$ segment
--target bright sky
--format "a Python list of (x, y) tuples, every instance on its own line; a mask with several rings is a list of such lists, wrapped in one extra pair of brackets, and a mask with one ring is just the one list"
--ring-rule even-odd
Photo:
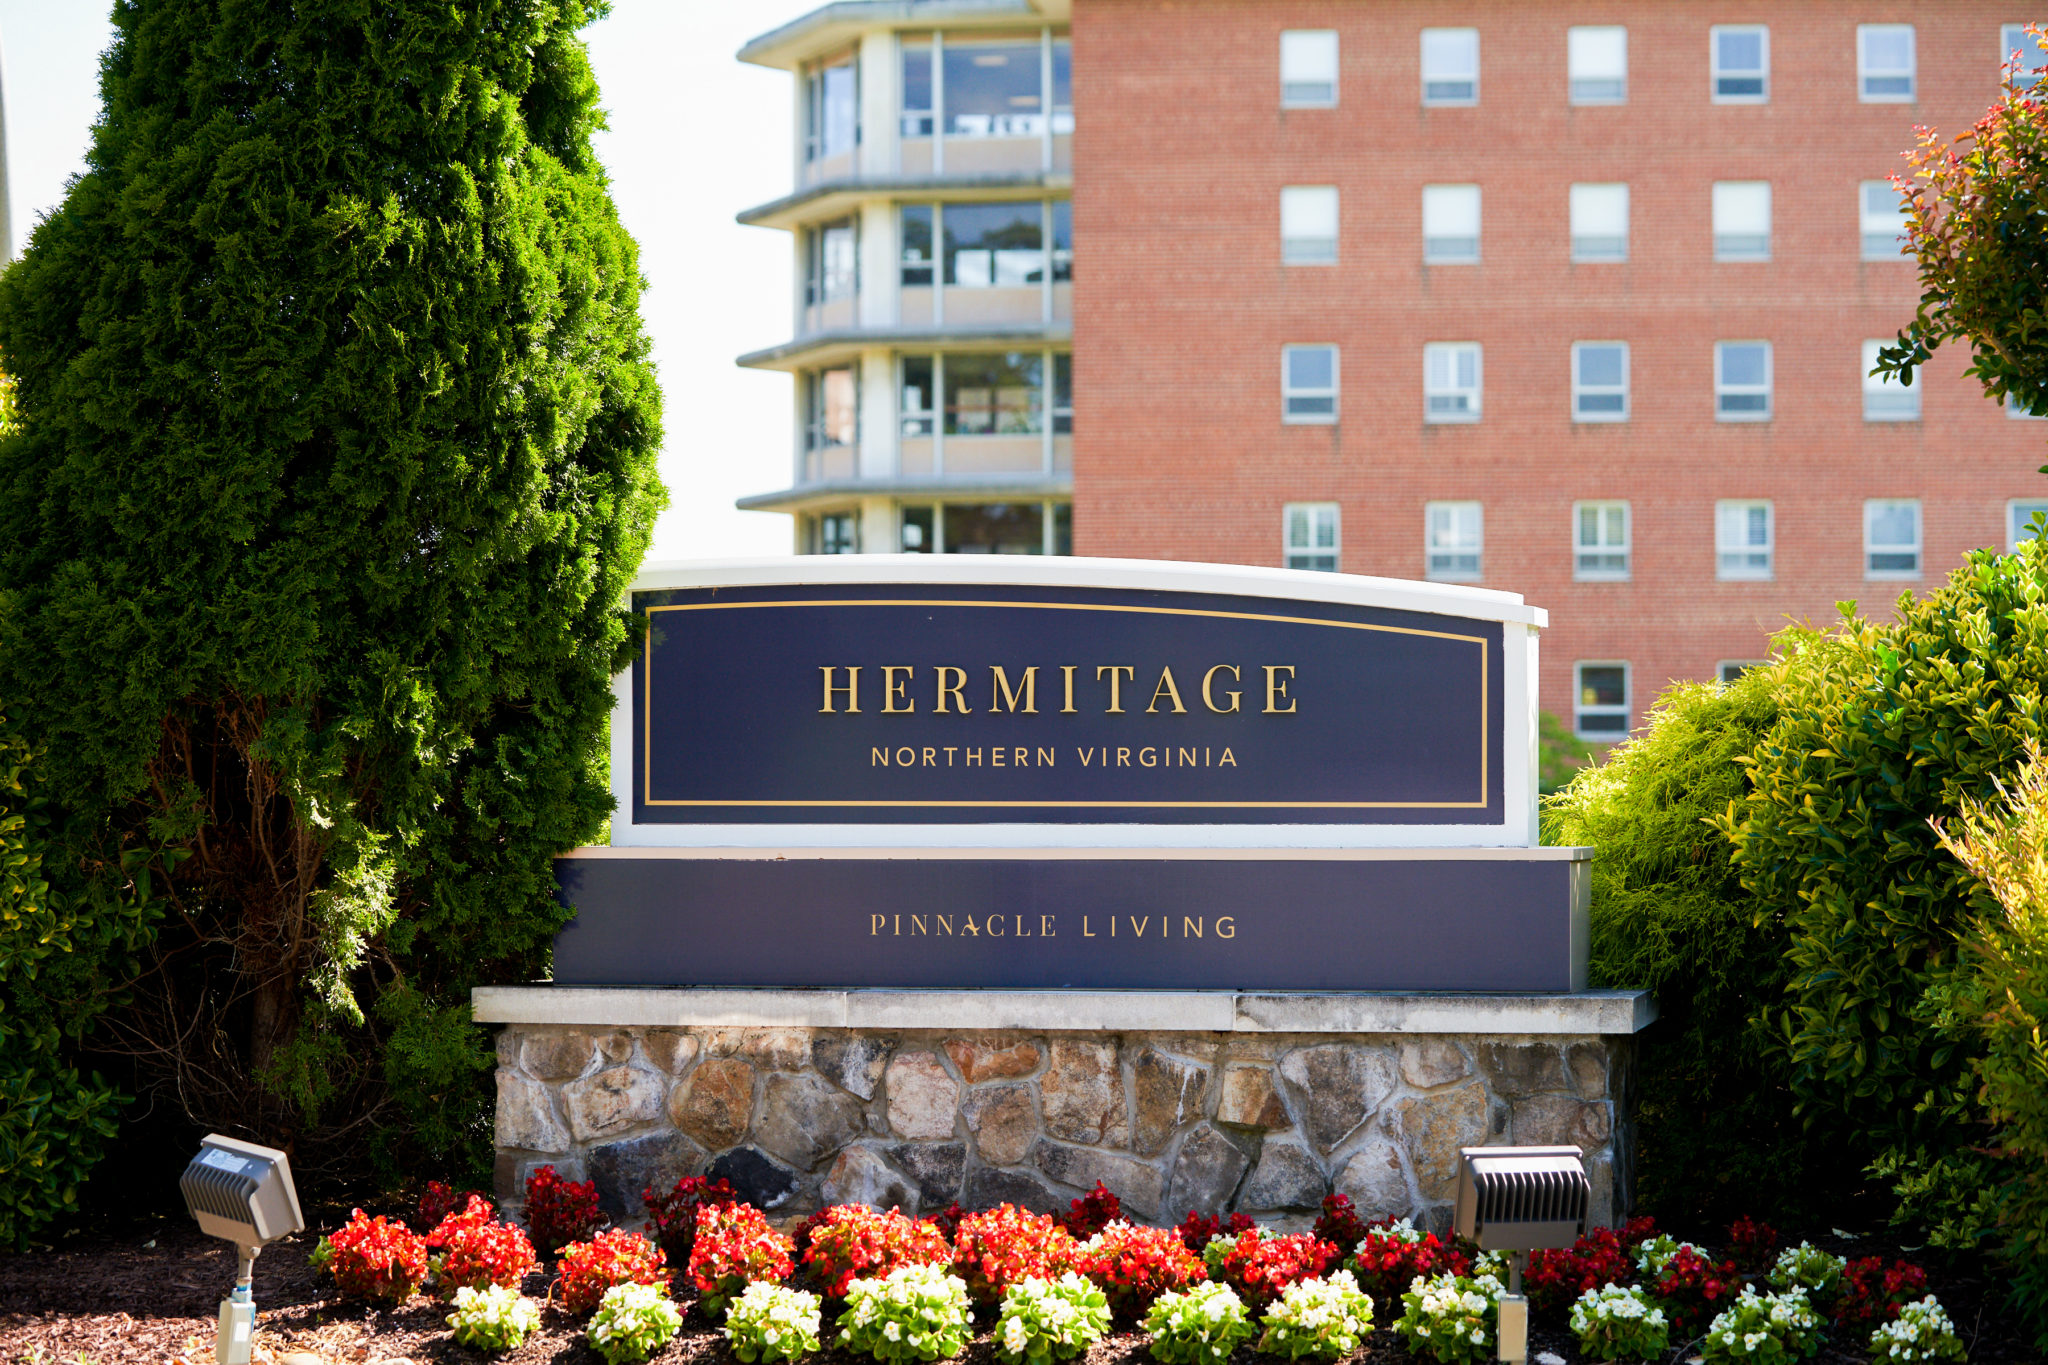
[[(666, 442), (661, 465), (672, 503), (657, 528), (651, 559), (787, 553), (791, 543), (788, 517), (735, 511), (735, 497), (786, 486), (791, 473), (791, 380), (784, 374), (737, 369), (733, 356), (786, 338), (791, 328), (791, 247), (786, 233), (736, 225), (735, 212), (785, 193), (791, 186), (791, 79), (786, 73), (743, 65), (732, 56), (744, 41), (810, 9), (823, 0), (615, 0), (612, 17), (586, 30), (611, 127), (597, 142), (624, 222), (639, 243), (648, 288), (641, 303), (665, 397)], [(0, 0), (0, 45), (4, 45), (7, 151), (15, 243), (19, 247), (38, 218), (61, 201), (66, 180), (80, 170), (98, 108), (97, 61), (111, 34), (106, 0)]]

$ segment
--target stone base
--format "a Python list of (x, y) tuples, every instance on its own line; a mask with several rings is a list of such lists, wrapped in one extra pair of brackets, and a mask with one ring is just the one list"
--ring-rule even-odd
[(1305, 1223), (1330, 1191), (1347, 1193), (1365, 1216), (1406, 1215), (1437, 1229), (1448, 1227), (1461, 1145), (1574, 1143), (1585, 1153), (1593, 1185), (1592, 1223), (1618, 1226), (1630, 1209), (1633, 1035), (1656, 1016), (1646, 992), (1521, 996), (1235, 994), (1231, 992), (1012, 992), (620, 990), (536, 986), (479, 988), (474, 999), (477, 1020), (498, 1025), (497, 1193), (515, 1202), (531, 1169), (543, 1163), (596, 1182), (606, 1211), (624, 1222), (640, 1217), (640, 1192), (692, 1173), (721, 1175), (762, 1208), (788, 1216), (847, 1201), (933, 1213), (956, 1201), (971, 1210), (1004, 1201), (1053, 1212), (1101, 1180), (1136, 1220), (1172, 1224), (1189, 1212), (1244, 1211), (1281, 1226)]

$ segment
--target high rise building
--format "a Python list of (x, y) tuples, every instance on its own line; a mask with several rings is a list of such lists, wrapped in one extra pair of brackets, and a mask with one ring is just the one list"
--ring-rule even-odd
[[(1588, 739), (1618, 738), (1669, 679), (1725, 676), (1761, 656), (1773, 629), (1935, 586), (1970, 547), (2013, 544), (2048, 503), (2043, 426), (1985, 400), (1959, 354), (1942, 354), (1910, 389), (1869, 377), (1876, 350), (1912, 317), (1920, 292), (1892, 185), (1917, 124), (1964, 132), (1994, 98), (2008, 53), (2041, 59), (2010, 11), (1970, 0), (1756, 3), (1431, 3), (1427, 0), (1076, 0), (1068, 7), (915, 1), (833, 5), (753, 43), (742, 55), (800, 73), (799, 191), (744, 218), (796, 230), (807, 288), (794, 342), (742, 361), (797, 371), (800, 445), (792, 488), (745, 504), (797, 512), (800, 549), (1068, 550), (1088, 554), (1255, 563), (1500, 586), (1548, 607), (1543, 702)], [(858, 277), (827, 297), (835, 221)], [(856, 110), (832, 164), (820, 166), (837, 107)], [(1076, 237), (1083, 278), (1069, 297)]]

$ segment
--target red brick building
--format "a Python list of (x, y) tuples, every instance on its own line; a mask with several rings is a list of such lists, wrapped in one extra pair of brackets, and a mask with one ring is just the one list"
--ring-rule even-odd
[[(1066, 11), (1019, 4), (1051, 45), (1071, 41), (1071, 171), (1048, 150), (1027, 184), (916, 182), (915, 196), (1071, 197), (1071, 295), (1046, 296), (1027, 341), (1071, 366), (1069, 406), (1030, 492), (1077, 554), (1283, 564), (1405, 578), (1440, 577), (1514, 590), (1552, 613), (1543, 651), (1543, 704), (1594, 738), (1619, 733), (1669, 680), (1760, 657), (1775, 626), (1934, 587), (1970, 547), (2007, 544), (2036, 502), (2048, 509), (2043, 429), (1984, 400), (1959, 355), (1943, 355), (1911, 392), (1866, 381), (1868, 343), (1893, 336), (1917, 305), (1915, 267), (1899, 253), (1891, 176), (1918, 123), (1964, 132), (1993, 98), (2020, 13), (1967, 0), (1912, 3), (1425, 3), (1413, 0), (1078, 0)], [(873, 41), (912, 42), (956, 11), (992, 24), (988, 5), (873, 5)], [(866, 194), (901, 199), (888, 151), (871, 146)], [(885, 523), (908, 503), (866, 510), (870, 549), (901, 548)], [(789, 492), (748, 502), (801, 509), (802, 476)], [(871, 388), (885, 406), (908, 390), (891, 381)]]

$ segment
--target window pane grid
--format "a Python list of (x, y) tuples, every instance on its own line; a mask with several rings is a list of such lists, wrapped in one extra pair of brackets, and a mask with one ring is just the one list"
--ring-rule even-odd
[(1763, 261), (1771, 258), (1771, 185), (1767, 182), (1716, 182), (1711, 189), (1715, 259), (1722, 261)]
[(1479, 53), (1478, 29), (1455, 29), (1423, 29), (1421, 35), (1421, 63), (1424, 105), (1472, 105), (1478, 103)]
[(1281, 101), (1283, 107), (1332, 107), (1338, 103), (1339, 39), (1335, 30), (1291, 30), (1282, 32), (1280, 39)]
[(1285, 568), (1326, 572), (1338, 572), (1339, 544), (1339, 511), (1336, 503), (1300, 503), (1286, 505), (1283, 511), (1284, 543), (1283, 549)]
[(1716, 26), (1710, 30), (1710, 50), (1712, 99), (1718, 103), (1762, 103), (1768, 100), (1769, 55), (1768, 29), (1762, 26)]
[(1906, 209), (1899, 191), (1888, 180), (1862, 181), (1859, 188), (1859, 214), (1862, 258), (1866, 260), (1898, 259), (1908, 240)]
[(1717, 578), (1734, 580), (1765, 580), (1773, 576), (1774, 532), (1772, 504), (1760, 501), (1721, 501), (1716, 507)]
[(1474, 502), (1432, 502), (1426, 506), (1426, 576), (1432, 579), (1454, 581), (1477, 581), (1481, 576), (1483, 545), (1483, 516), (1481, 504)]
[(1612, 105), (1625, 103), (1627, 96), (1627, 37), (1625, 28), (1617, 26), (1581, 26), (1568, 29), (1568, 69), (1570, 102), (1575, 105)]
[(1572, 346), (1573, 388), (1573, 415), (1575, 420), (1585, 422), (1609, 422), (1626, 420), (1628, 416), (1629, 351), (1625, 342), (1581, 342)]
[(1335, 186), (1289, 186), (1282, 188), (1280, 206), (1283, 263), (1292, 264), (1331, 264), (1338, 258), (1339, 199)]
[(2048, 63), (2048, 53), (2044, 53), (2024, 24), (2001, 25), (1999, 59), (2002, 70), (2009, 64), (2014, 64), (2013, 83), (2020, 90), (2029, 90), (2037, 83), (2044, 68)]
[(2033, 524), (2036, 517), (2048, 515), (2048, 502), (2015, 500), (2008, 504), (2008, 549), (2016, 549), (2021, 542), (2038, 538), (2038, 529)]
[(1765, 420), (1771, 416), (1771, 346), (1762, 342), (1724, 342), (1716, 344), (1716, 415), (1718, 420), (1729, 421)]
[(1283, 422), (1297, 424), (1329, 424), (1336, 421), (1338, 408), (1339, 376), (1338, 348), (1326, 345), (1284, 346), (1282, 357), (1283, 401)]
[(1619, 580), (1628, 578), (1630, 573), (1630, 512), (1627, 502), (1583, 502), (1575, 505), (1574, 577), (1583, 580)]
[(1858, 29), (1859, 98), (1864, 102), (1910, 102), (1915, 94), (1915, 34), (1912, 25), (1861, 25)]
[(1870, 500), (1865, 503), (1864, 513), (1866, 578), (1910, 578), (1919, 576), (1921, 567), (1921, 510), (1918, 500)]
[(1575, 666), (1574, 712), (1575, 730), (1581, 738), (1596, 740), (1615, 740), (1625, 737), (1629, 729), (1628, 686), (1628, 665), (1624, 663), (1580, 663)]
[(1441, 264), (1470, 264), (1479, 260), (1481, 211), (1480, 187), (1474, 185), (1427, 185), (1423, 190), (1424, 263)]
[(1573, 260), (1580, 262), (1618, 262), (1627, 260), (1629, 240), (1629, 187), (1624, 184), (1573, 184), (1569, 191), (1571, 250)]
[(1425, 412), (1427, 420), (1433, 422), (1477, 421), (1481, 413), (1482, 366), (1480, 345), (1472, 343), (1431, 343), (1424, 347), (1425, 373)]

